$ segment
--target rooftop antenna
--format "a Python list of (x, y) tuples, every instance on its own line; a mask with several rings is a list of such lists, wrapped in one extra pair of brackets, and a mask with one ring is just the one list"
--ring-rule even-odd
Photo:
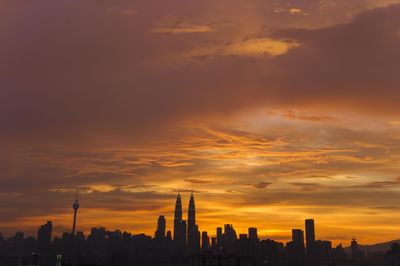
[(77, 187), (76, 192), (75, 202), (78, 202), (78, 198), (79, 188), (78, 189)]

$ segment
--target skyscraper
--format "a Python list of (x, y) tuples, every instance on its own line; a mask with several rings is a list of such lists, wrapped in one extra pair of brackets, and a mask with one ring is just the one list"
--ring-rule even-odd
[(253, 227), (249, 228), (248, 229), (248, 235), (249, 239), (253, 241), (257, 241), (258, 239), (257, 228), (251, 228)]
[(45, 253), (50, 251), (51, 240), (52, 232), (52, 223), (51, 221), (47, 221), (47, 223), (41, 226), (38, 230), (37, 239), (37, 243), (38, 251), (42, 253)]
[(303, 245), (304, 247), (304, 234), (302, 230), (298, 229), (293, 229), (292, 232), (292, 239), (293, 243), (297, 244), (298, 245)]
[(255, 256), (256, 248), (257, 245), (259, 241), (258, 237), (257, 228), (251, 227), (249, 228), (248, 229), (248, 255), (253, 256)]
[(216, 238), (217, 246), (218, 250), (222, 248), (223, 245), (222, 240), (223, 235), (222, 231), (222, 227), (217, 227), (216, 232)]
[(180, 193), (179, 192), (176, 200), (174, 216), (174, 240), (173, 238), (174, 244), (174, 250), (176, 254), (184, 254), (186, 250), (186, 221), (182, 220), (182, 205)]
[(315, 231), (314, 220), (312, 219), (306, 219), (305, 222), (306, 240), (306, 248), (307, 254), (308, 256), (313, 254), (314, 253), (315, 245)]
[(174, 215), (174, 230), (173, 234), (174, 236), (174, 240), (178, 238), (179, 229), (178, 231), (179, 224), (182, 220), (182, 205), (180, 193), (179, 192), (176, 201)]
[(74, 212), (73, 224), (72, 231), (72, 236), (75, 237), (76, 228), (76, 224), (77, 212), (79, 208), (80, 204), (79, 206), (78, 199), (78, 189), (76, 190), (76, 194), (75, 203), (74, 201), (72, 208), (73, 206)]
[(305, 254), (304, 237), (304, 233), (302, 230), (298, 229), (293, 229), (292, 232), (292, 241), (287, 243), (286, 247), (289, 260), (288, 261), (288, 265), (292, 265), (301, 266), (306, 265), (305, 262)]
[(193, 192), (192, 192), (190, 196), (188, 211), (188, 221), (187, 240), (187, 244), (189, 252), (193, 254), (194, 253), (198, 253), (200, 249), (200, 233), (198, 230), (198, 226), (196, 225), (196, 221), (195, 214), (196, 216), (195, 206), (195, 202)]
[(154, 248), (155, 253), (159, 255), (160, 256), (164, 256), (166, 251), (167, 251), (167, 241), (168, 241), (166, 237), (166, 220), (164, 216), (160, 215), (158, 218), (157, 224), (157, 228), (155, 233), (154, 244), (153, 248)]
[(195, 202), (193, 192), (192, 192), (190, 196), (188, 212), (188, 230), (189, 230), (195, 227), (196, 222), (195, 215)]
[(205, 251), (209, 249), (210, 247), (210, 241), (208, 235), (206, 231), (203, 231), (202, 234), (202, 250)]
[(222, 245), (225, 250), (232, 254), (234, 251), (235, 253), (235, 246), (237, 238), (237, 235), (235, 230), (232, 225), (233, 224), (225, 224), (224, 227), (224, 232), (222, 236)]
[(165, 237), (166, 229), (166, 220), (164, 216), (162, 215), (160, 215), (158, 219), (157, 225), (157, 229), (155, 233), (155, 237), (161, 239)]

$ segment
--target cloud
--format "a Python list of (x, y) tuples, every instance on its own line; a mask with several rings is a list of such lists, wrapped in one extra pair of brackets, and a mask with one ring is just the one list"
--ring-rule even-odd
[(298, 120), (302, 120), (314, 122), (326, 122), (335, 121), (336, 119), (330, 116), (322, 116), (306, 114), (299, 113), (295, 111), (291, 110), (288, 110), (284, 115), (286, 118), (291, 119)]
[[(318, 102), (326, 104), (335, 102), (336, 105), (342, 103), (346, 105), (351, 102), (355, 108), (365, 108), (372, 104), (379, 105), (379, 110), (395, 112), (395, 101), (399, 96), (395, 88), (400, 82), (399, 78), (395, 73), (399, 56), (395, 49), (400, 41), (396, 33), (400, 23), (398, 16), (400, 9), (400, 5), (395, 5), (384, 8), (376, 9), (360, 14), (351, 23), (313, 30), (301, 29), (278, 30), (274, 35), (278, 37), (291, 39), (301, 44), (299, 48), (276, 60), (277, 64), (288, 79), (296, 81), (297, 93), (289, 82), (279, 81), (281, 87), (287, 87), (282, 95), (287, 96), (286, 100), (300, 102)], [(383, 87), (384, 93), (378, 93)]]
[(204, 180), (192, 178), (187, 178), (183, 180), (186, 182), (187, 182), (195, 184), (208, 184), (213, 182), (209, 180)]
[(289, 183), (294, 186), (299, 187), (304, 191), (313, 191), (321, 187), (321, 184), (319, 183), (303, 182), (291, 182), (293, 183)]
[(273, 183), (267, 182), (260, 182), (258, 183), (253, 185), (254, 188), (261, 189), (267, 188), (268, 186), (272, 184)]
[[(55, 14), (56, 23), (46, 24), (43, 19), (46, 15), (39, 12), (25, 18), (27, 22), (4, 30), (1, 51), (10, 51), (2, 56), (6, 66), (0, 77), (4, 88), (1, 92), (1, 120), (6, 125), (0, 129), (0, 135), (19, 141), (31, 137), (38, 141), (65, 141), (69, 139), (79, 139), (86, 143), (125, 140), (133, 141), (139, 137), (161, 134), (171, 124), (188, 118), (221, 115), (261, 105), (299, 106), (308, 105), (334, 109), (338, 108), (368, 111), (371, 104), (379, 106), (378, 111), (396, 113), (399, 79), (397, 73), (398, 43), (399, 5), (369, 11), (358, 16), (347, 24), (315, 29), (293, 29), (277, 30), (272, 36), (267, 33), (245, 35), (240, 38), (225, 35), (219, 36), (191, 36), (179, 41), (148, 33), (155, 21), (144, 20), (141, 25), (127, 23), (123, 18), (108, 16), (96, 9), (91, 9), (88, 4), (81, 11), (85, 16), (74, 13), (73, 9), (65, 9), (50, 5)], [(43, 30), (27, 36), (22, 34), (35, 24)], [(96, 24), (81, 18), (92, 16), (97, 17)], [(145, 19), (136, 14), (135, 19)], [(186, 59), (182, 63), (182, 53)], [(17, 18), (3, 17), (10, 20)]]
[(282, 55), (286, 53), (291, 49), (299, 46), (299, 44), (295, 42), (276, 40), (265, 38), (253, 38), (255, 39), (244, 40), (244, 41), (232, 44), (223, 49), (222, 54), (227, 55), (239, 55), (258, 56), (267, 54), (268, 55), (275, 56)]
[(400, 184), (400, 177), (398, 177), (393, 180), (379, 181), (370, 182), (365, 184), (357, 185), (353, 186), (353, 188), (359, 188), (374, 189), (393, 188), (398, 187)]
[[(55, 220), (64, 228), (69, 227), (74, 188), (82, 186), (82, 228), (88, 230), (94, 221), (112, 228), (153, 233), (157, 215), (164, 213), (171, 216), (177, 190), (190, 193), (192, 184), (202, 184), (197, 199), (201, 229), (211, 230), (224, 219), (237, 223), (241, 231), (256, 223), (265, 228), (277, 228), (276, 238), (286, 235), (286, 230), (304, 218), (313, 215), (321, 221), (322, 235), (337, 231), (328, 218), (333, 215), (350, 230), (359, 230), (355, 224), (362, 219), (375, 226), (383, 225), (371, 211), (371, 206), (394, 206), (398, 197), (396, 177), (400, 153), (398, 124), (387, 121), (398, 121), (399, 48), (400, 5), (365, 11), (353, 19), (342, 20), (347, 12), (332, 13), (340, 5), (354, 5), (353, 1), (324, 9), (324, 16), (313, 15), (309, 5), (297, 7), (311, 12), (309, 16), (293, 16), (285, 10), (284, 15), (264, 16), (274, 9), (263, 1), (252, 1), (244, 11), (242, 2), (201, 1), (173, 4), (162, 1), (121, 1), (117, 4), (89, 1), (57, 1), (41, 0), (40, 4), (27, 1), (10, 1), (1, 9), (0, 88), (0, 176), (1, 216), (8, 218), (0, 226), (10, 232), (12, 223), (21, 228), (31, 228), (43, 222), (43, 217)], [(387, 221), (395, 223), (397, 214), (387, 209)], [(166, 15), (186, 18), (182, 21), (165, 19)], [(267, 107), (278, 111), (273, 115), (265, 115)], [(106, 210), (110, 217), (100, 217)], [(385, 229), (386, 235), (392, 234), (393, 230)]]
[(202, 25), (179, 25), (172, 27), (160, 26), (156, 27), (151, 31), (154, 33), (166, 33), (173, 34), (202, 33), (212, 32), (216, 30), (214, 30), (208, 26)]
[(291, 8), (289, 11), (289, 13), (294, 15), (295, 14), (299, 14), (303, 13), (301, 9), (297, 8)]

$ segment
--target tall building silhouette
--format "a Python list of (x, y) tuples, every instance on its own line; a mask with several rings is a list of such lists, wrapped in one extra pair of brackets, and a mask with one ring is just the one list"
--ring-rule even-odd
[(354, 261), (359, 262), (363, 261), (364, 257), (364, 255), (363, 251), (359, 249), (357, 240), (354, 237), (351, 242), (351, 256)]
[(178, 191), (178, 194), (175, 205), (174, 218), (174, 233), (173, 231), (174, 236), (174, 240), (176, 240), (178, 237), (179, 239), (179, 224), (181, 223), (182, 219), (182, 205), (180, 193)]
[(194, 253), (198, 253), (200, 250), (200, 233), (196, 224), (196, 219), (195, 202), (193, 192), (192, 192), (190, 196), (188, 211), (187, 241), (188, 251), (193, 254)]
[(202, 250), (205, 251), (209, 249), (210, 247), (210, 240), (208, 236), (208, 233), (205, 231), (203, 231), (202, 234)]
[(302, 230), (300, 229), (293, 229), (292, 232), (292, 241), (297, 244), (299, 245), (303, 245), (304, 247), (304, 234)]
[(168, 251), (168, 245), (169, 241), (166, 236), (166, 220), (164, 216), (161, 214), (158, 218), (157, 224), (157, 228), (155, 232), (154, 243), (154, 252), (160, 256), (164, 256)]
[(224, 227), (224, 232), (222, 236), (222, 247), (227, 251), (232, 254), (235, 250), (235, 244), (237, 239), (237, 235), (235, 229), (234, 229), (232, 224), (225, 224)]
[(293, 266), (302, 266), (306, 265), (305, 262), (305, 255), (304, 236), (304, 232), (300, 229), (293, 229), (292, 232), (292, 241), (287, 243), (286, 249), (288, 257), (288, 265)]
[(314, 252), (315, 248), (315, 229), (314, 220), (312, 219), (306, 219), (305, 222), (306, 240), (306, 251), (308, 256), (312, 256)]
[(258, 237), (257, 228), (251, 227), (249, 228), (248, 229), (248, 236), (250, 240), (254, 241), (258, 241)]
[(155, 233), (155, 237), (158, 238), (164, 238), (166, 233), (166, 220), (164, 216), (162, 215), (160, 215), (158, 219), (157, 225), (157, 229)]
[(253, 256), (255, 256), (255, 252), (257, 244), (259, 241), (257, 228), (253, 227), (249, 227), (251, 228), (248, 228), (248, 244), (247, 242), (248, 248), (248, 255)]
[(79, 208), (80, 204), (79, 206), (78, 199), (78, 188), (76, 191), (76, 196), (75, 201), (72, 206), (74, 210), (74, 214), (72, 230), (72, 236), (75, 237), (76, 227), (77, 212)]
[(222, 231), (222, 227), (217, 227), (216, 232), (216, 241), (217, 249), (219, 250), (221, 249), (223, 245), (222, 240), (223, 235)]
[(174, 250), (176, 254), (184, 254), (186, 251), (186, 221), (182, 220), (182, 203), (180, 194), (179, 192), (176, 200), (174, 216), (174, 231), (173, 233), (174, 237), (173, 242), (174, 240)]
[(37, 238), (37, 243), (38, 251), (42, 253), (49, 252), (50, 246), (51, 246), (52, 226), (52, 221), (47, 221), (47, 223), (43, 225), (38, 229)]

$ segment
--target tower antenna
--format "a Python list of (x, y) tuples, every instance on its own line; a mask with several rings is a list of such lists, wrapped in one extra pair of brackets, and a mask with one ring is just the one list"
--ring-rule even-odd
[(75, 237), (76, 228), (77, 212), (79, 208), (80, 204), (79, 206), (78, 199), (78, 194), (79, 188), (76, 189), (76, 194), (75, 201), (72, 206), (74, 210), (73, 224), (72, 229), (72, 236)]

